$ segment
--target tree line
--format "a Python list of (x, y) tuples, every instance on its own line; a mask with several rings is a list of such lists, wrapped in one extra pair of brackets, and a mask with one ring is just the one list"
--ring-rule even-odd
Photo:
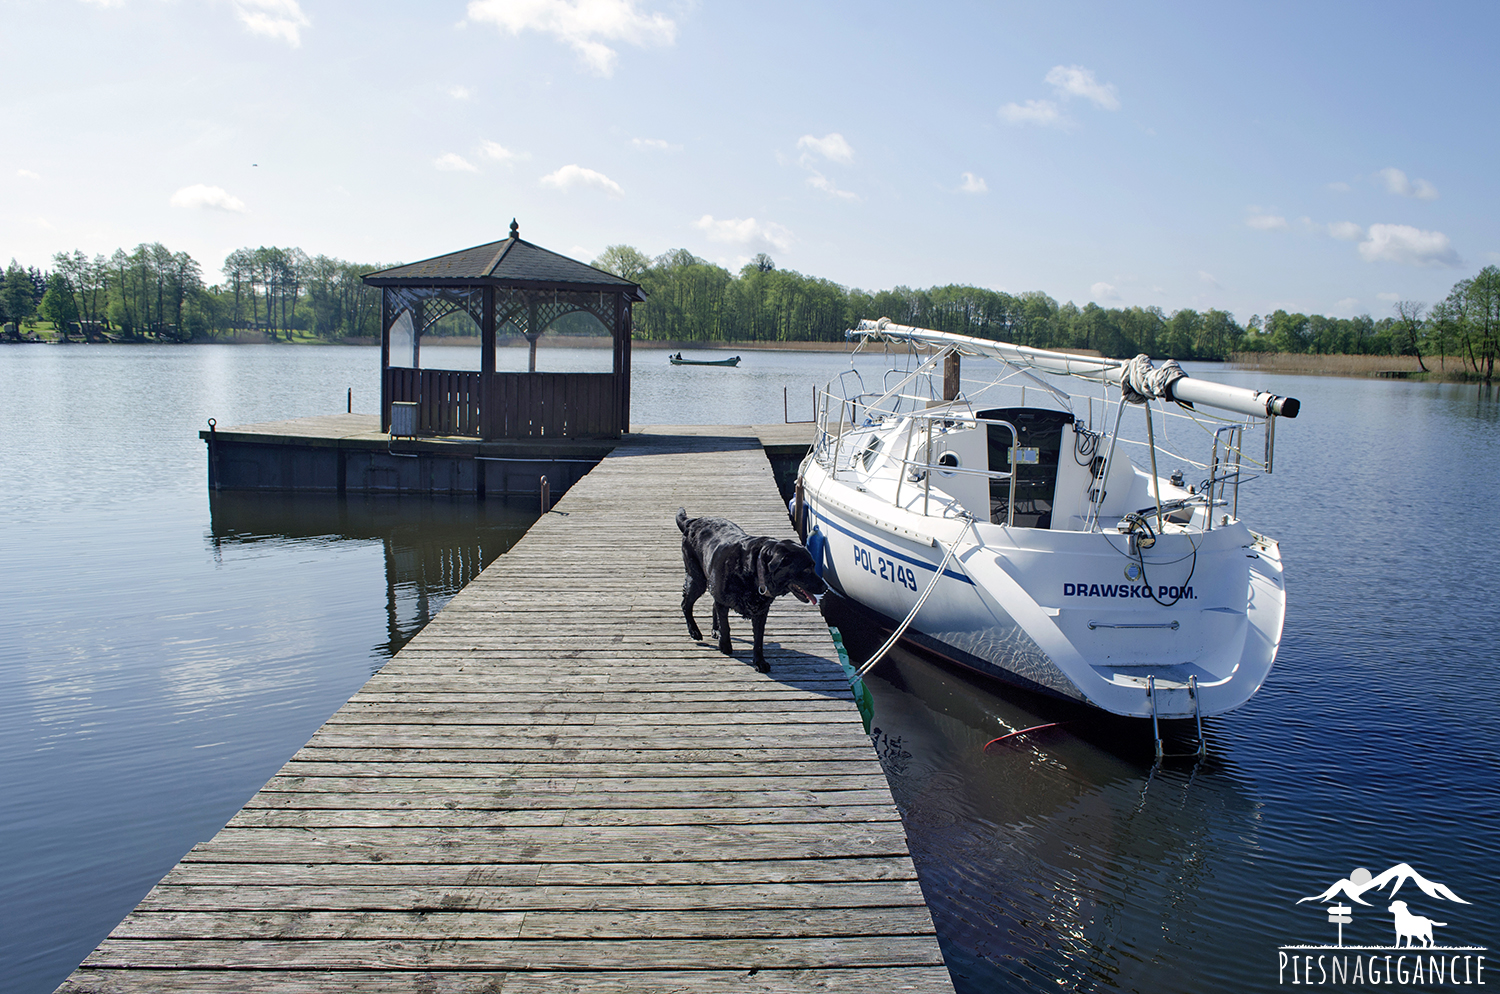
[(845, 331), (862, 318), (887, 317), (899, 323), (1041, 348), (1094, 350), (1115, 358), (1143, 353), (1186, 359), (1223, 360), (1238, 352), (1269, 352), (1416, 356), (1425, 370), (1427, 357), (1459, 357), (1468, 371), (1490, 381), (1500, 343), (1500, 269), (1491, 266), (1457, 284), (1447, 299), (1429, 308), (1420, 302), (1400, 301), (1393, 316), (1340, 318), (1275, 311), (1264, 317), (1254, 314), (1243, 326), (1228, 311), (1183, 309), (1168, 314), (1158, 307), (1103, 308), (1093, 302), (1081, 307), (1035, 291), (1016, 294), (963, 285), (867, 291), (777, 268), (763, 253), (735, 273), (679, 248), (653, 259), (631, 246), (609, 246), (593, 265), (641, 284), (650, 296), (636, 311), (636, 337), (685, 341), (843, 341)]
[[(631, 246), (609, 246), (592, 264), (642, 285), (649, 297), (636, 311), (635, 335), (646, 340), (838, 343), (860, 318), (883, 316), (902, 323), (1042, 348), (1086, 349), (1117, 358), (1142, 353), (1186, 359), (1223, 360), (1238, 352), (1392, 355), (1415, 356), (1424, 369), (1432, 357), (1445, 367), (1455, 357), (1465, 373), (1491, 381), (1500, 347), (1500, 269), (1492, 265), (1456, 284), (1447, 298), (1432, 305), (1401, 300), (1391, 316), (1339, 318), (1278, 311), (1240, 323), (1228, 311), (1181, 309), (1168, 314), (1158, 307), (1109, 308), (1060, 302), (1041, 292), (1010, 293), (962, 285), (868, 291), (780, 268), (763, 253), (734, 273), (680, 248), (652, 258)], [(56, 253), (51, 271), (21, 268), (13, 259), (0, 282), (0, 322), (51, 321), (60, 332), (161, 341), (212, 340), (225, 333), (250, 332), (274, 341), (295, 331), (327, 339), (379, 335), (379, 291), (363, 284), (363, 275), (386, 266), (357, 264), (321, 255), (310, 257), (299, 248), (247, 247), (231, 252), (222, 263), (223, 282), (206, 286), (201, 267), (191, 256), (156, 243), (91, 258), (81, 251)]]
[(225, 334), (248, 332), (272, 341), (290, 338), (293, 330), (328, 339), (379, 335), (380, 291), (364, 285), (361, 277), (386, 266), (358, 264), (323, 256), (310, 257), (299, 248), (262, 247), (237, 249), (224, 259), (222, 284), (206, 285), (200, 264), (185, 252), (173, 252), (158, 242), (91, 258), (82, 251), (56, 253), (50, 271), (20, 267), (13, 258), (0, 283), (0, 320), (23, 326), (39, 318), (52, 323), (59, 336), (166, 342), (213, 340)]

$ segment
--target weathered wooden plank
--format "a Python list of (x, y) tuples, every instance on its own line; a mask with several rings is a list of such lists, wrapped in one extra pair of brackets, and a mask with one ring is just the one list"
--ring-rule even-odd
[(579, 812), (600, 811), (626, 812), (634, 810), (657, 811), (664, 818), (680, 817), (680, 812), (704, 809), (723, 813), (728, 820), (744, 816), (741, 810), (761, 808), (781, 810), (799, 806), (837, 810), (860, 805), (888, 806), (888, 793), (883, 786), (860, 790), (818, 792), (789, 790), (685, 791), (667, 795), (657, 792), (576, 792), (569, 783), (550, 791), (498, 789), (488, 793), (476, 791), (387, 792), (377, 780), (370, 791), (334, 793), (316, 791), (286, 792), (263, 790), (248, 803), (243, 812), (295, 809), (359, 810), (363, 809), (408, 810), (437, 807), (467, 810), (566, 810)]
[(629, 971), (586, 970), (532, 974), (479, 968), (463, 972), (436, 971), (274, 970), (252, 973), (242, 970), (226, 971), (95, 969), (82, 970), (60, 988), (58, 994), (139, 994), (146, 991), (167, 994), (240, 994), (248, 988), (273, 989), (279, 994), (815, 994), (869, 994), (873, 992), (952, 993), (946, 968), (938, 966), (850, 970), (764, 969), (757, 970)]
[[(530, 724), (534, 727), (544, 727), (555, 722), (569, 728), (583, 725), (600, 727), (621, 725), (639, 727), (707, 725), (716, 729), (806, 724), (824, 727), (831, 723), (828, 713), (823, 711), (783, 711), (772, 708), (765, 710), (752, 709), (659, 711), (651, 710), (561, 709), (514, 711), (460, 708), (456, 707), (364, 708), (342, 710), (330, 718), (326, 725), (377, 725), (474, 726)], [(854, 724), (845, 720), (848, 715), (836, 714), (833, 724)]]
[(650, 794), (669, 799), (684, 793), (713, 793), (729, 795), (739, 788), (749, 791), (797, 789), (813, 792), (836, 792), (856, 789), (877, 790), (886, 785), (879, 771), (865, 769), (854, 775), (830, 776), (772, 775), (736, 780), (732, 778), (662, 777), (641, 775), (626, 777), (581, 777), (574, 779), (480, 779), (413, 777), (382, 777), (376, 786), (368, 777), (322, 778), (279, 775), (268, 782), (267, 789), (276, 792), (313, 792), (329, 794), (358, 794), (376, 790), (393, 793), (406, 791), (428, 793), (450, 787), (457, 793), (522, 795), (555, 793)]
[(427, 886), (455, 888), (501, 886), (607, 886), (613, 888), (631, 886), (691, 887), (739, 884), (759, 886), (916, 880), (912, 863), (876, 857), (845, 857), (832, 860), (817, 858), (790, 860), (765, 859), (745, 862), (713, 860), (691, 862), (659, 861), (626, 863), (514, 864), (478, 863), (426, 864), (381, 864), (307, 863), (296, 867), (293, 874), (287, 864), (237, 863), (210, 863), (180, 864), (165, 877), (161, 886), (232, 884), (279, 886), (288, 895), (298, 887), (339, 886)]
[(905, 836), (900, 826), (883, 823), (836, 824), (824, 823), (776, 825), (566, 826), (555, 828), (320, 828), (298, 829), (227, 827), (211, 840), (196, 846), (182, 862), (253, 862), (294, 864), (311, 862), (502, 863), (633, 862), (651, 858), (735, 860), (837, 858), (848, 855), (898, 857), (906, 853)]
[(213, 969), (232, 963), (238, 969), (427, 969), (448, 970), (472, 968), (538, 971), (595, 969), (602, 960), (616, 970), (655, 969), (718, 969), (731, 962), (746, 970), (763, 968), (842, 969), (856, 964), (868, 968), (941, 965), (941, 956), (931, 936), (884, 935), (878, 932), (861, 936), (792, 938), (689, 938), (598, 940), (331, 940), (315, 942), (260, 940), (156, 940), (106, 939), (84, 962), (87, 967), (123, 967), (144, 961), (178, 969)]
[[(807, 762), (792, 757), (778, 762), (760, 762), (750, 757), (721, 757), (702, 750), (662, 750), (667, 758), (654, 763), (651, 754), (640, 749), (573, 751), (565, 754), (550, 749), (543, 758), (527, 750), (516, 750), (503, 757), (485, 756), (485, 750), (390, 750), (306, 749), (284, 769), (282, 775), (304, 777), (370, 776), (514, 778), (659, 776), (740, 777), (823, 775), (838, 776), (853, 772), (876, 773), (874, 765), (862, 768), (865, 757), (856, 755), (841, 757), (835, 750), (819, 749)], [(363, 758), (344, 762), (317, 760), (319, 753)], [(704, 757), (695, 761), (692, 754), (699, 753)]]
[(660, 806), (625, 808), (576, 808), (488, 807), (482, 802), (461, 807), (449, 804), (402, 808), (246, 808), (228, 824), (237, 828), (264, 827), (268, 828), (385, 827), (411, 828), (581, 826), (642, 826), (788, 824), (837, 822), (843, 824), (884, 822), (899, 824), (899, 816), (886, 804), (858, 806), (746, 807), (676, 808)]
[[(916, 881), (702, 884), (647, 886), (501, 886), (456, 880), (445, 884), (428, 882), (428, 877), (441, 875), (442, 868), (410, 874), (405, 882), (397, 878), (395, 866), (378, 885), (370, 882), (368, 872), (350, 873), (341, 878), (325, 872), (319, 876), (339, 885), (286, 887), (260, 885), (246, 867), (227, 884), (158, 885), (141, 905), (141, 911), (218, 912), (230, 907), (241, 911), (352, 910), (426, 911), (431, 910), (536, 911), (628, 911), (713, 909), (718, 911), (772, 909), (885, 908), (898, 906), (925, 908), (923, 896)], [(321, 870), (341, 869), (337, 864)], [(217, 869), (234, 869), (233, 863)]]
[(218, 910), (214, 912), (143, 910), (114, 930), (113, 939), (192, 940), (254, 939), (299, 941), (393, 939), (412, 942), (520, 938), (525, 940), (666, 938), (697, 939), (848, 937), (878, 934), (893, 936), (921, 935), (931, 930), (931, 919), (923, 905), (846, 908), (641, 908), (624, 912), (596, 909), (581, 912), (540, 910), (510, 911), (434, 908), (415, 910)]

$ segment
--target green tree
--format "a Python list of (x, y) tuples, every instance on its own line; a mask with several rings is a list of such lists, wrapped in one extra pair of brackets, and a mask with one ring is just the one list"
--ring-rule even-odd
[(1422, 357), (1421, 344), (1426, 322), (1426, 305), (1416, 301), (1402, 300), (1395, 305), (1400, 336), (1400, 353), (1404, 355), (1415, 355), (1418, 360), (1421, 372), (1428, 372)]
[(66, 275), (55, 270), (48, 278), (47, 285), (39, 309), (42, 318), (51, 322), (63, 338), (67, 337), (69, 326), (79, 320), (79, 312), (72, 288)]
[(621, 244), (609, 246), (591, 263), (595, 267), (632, 282), (640, 283), (643, 275), (650, 269), (652, 264), (649, 256), (630, 246)]
[(36, 302), (34, 294), (34, 286), (30, 276), (13, 258), (5, 271), (3, 283), (0, 283), (0, 306), (3, 306), (5, 320), (17, 322), (18, 328), (31, 320), (36, 312)]

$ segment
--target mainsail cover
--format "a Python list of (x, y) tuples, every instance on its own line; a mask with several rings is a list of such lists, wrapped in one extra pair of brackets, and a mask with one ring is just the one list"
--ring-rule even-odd
[[(876, 320), (862, 320), (847, 336), (952, 349), (961, 354), (991, 357), (1011, 365), (1054, 375), (1074, 376), (1098, 382), (1129, 386), (1134, 391), (1155, 379), (1152, 396), (1194, 405), (1199, 404), (1257, 418), (1276, 416), (1295, 418), (1301, 405), (1298, 400), (1256, 390), (1192, 378), (1173, 363), (1154, 370), (1147, 358), (1143, 372), (1140, 356), (1130, 361), (1077, 355), (897, 324), (883, 318)], [(1152, 377), (1151, 373), (1165, 373), (1169, 375)]]

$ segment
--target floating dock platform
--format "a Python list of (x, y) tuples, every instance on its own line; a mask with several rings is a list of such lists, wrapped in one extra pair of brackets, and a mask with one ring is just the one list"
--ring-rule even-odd
[(152, 991), (388, 992), (530, 994), (541, 992), (952, 992), (952, 988), (891, 795), (820, 613), (783, 597), (766, 626), (766, 675), (748, 666), (750, 624), (734, 617), (735, 659), (687, 636), (680, 609), (682, 569), (675, 510), (732, 517), (752, 533), (791, 537), (790, 523), (755, 430), (665, 428), (626, 437), (507, 553), (499, 557), (360, 690), (215, 837), (190, 851), (59, 989), (70, 994)]

